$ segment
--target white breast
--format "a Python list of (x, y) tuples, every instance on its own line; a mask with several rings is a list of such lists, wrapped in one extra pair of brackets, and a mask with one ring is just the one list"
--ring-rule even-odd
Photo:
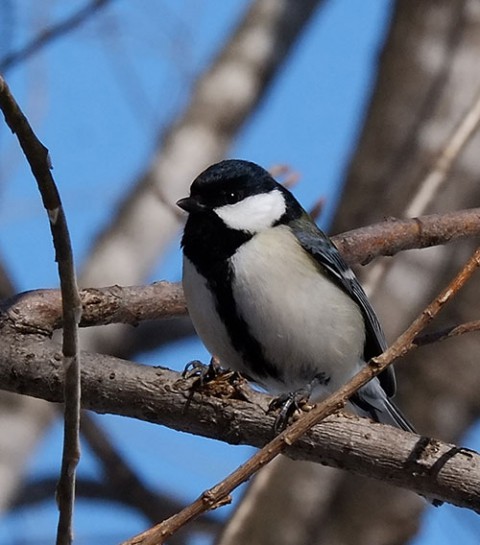
[(235, 271), (234, 294), (241, 314), (250, 326), (250, 330), (266, 349), (266, 357), (285, 371), (287, 387), (276, 384), (266, 384), (272, 390), (290, 390), (302, 387), (308, 382), (307, 377), (323, 372), (331, 378), (329, 388), (336, 388), (357, 371), (361, 362), (365, 337), (364, 324), (360, 309), (342, 290), (331, 283), (318, 269), (313, 259), (303, 250), (295, 237), (286, 226), (279, 226), (258, 234), (240, 248), (232, 259)]
[[(248, 325), (251, 333), (264, 348), (266, 358), (280, 369), (284, 382), (263, 378), (257, 381), (273, 393), (295, 390), (304, 386), (318, 373), (323, 373), (330, 378), (328, 390), (336, 389), (355, 373), (361, 365), (365, 335), (363, 318), (358, 307), (342, 290), (331, 283), (318, 269), (313, 259), (307, 255), (286, 226), (279, 226), (259, 233), (240, 247), (231, 259), (234, 275), (233, 291), (239, 313)], [(223, 366), (252, 374), (239, 354), (233, 349), (227, 332), (217, 313), (214, 300), (205, 280), (188, 259), (184, 257), (183, 285), (190, 314), (196, 330), (209, 352), (219, 358)]]
[(245, 371), (242, 360), (232, 346), (227, 332), (216, 310), (215, 303), (210, 290), (203, 276), (199, 274), (195, 267), (189, 259), (184, 256), (183, 261), (183, 286), (189, 314), (198, 335), (210, 353), (219, 358), (224, 367), (233, 369), (239, 371)]

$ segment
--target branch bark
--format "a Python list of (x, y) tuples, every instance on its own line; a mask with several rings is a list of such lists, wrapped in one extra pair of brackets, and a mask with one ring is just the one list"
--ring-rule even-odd
[[(368, 262), (381, 255), (391, 256), (402, 250), (427, 247), (448, 242), (457, 239), (480, 236), (480, 208), (442, 214), (435, 214), (407, 220), (393, 219), (338, 235), (332, 238), (347, 262), (351, 265)], [(86, 288), (79, 293), (82, 310), (80, 326), (85, 327), (119, 323), (137, 325), (142, 321), (169, 318), (175, 316), (186, 316), (187, 310), (180, 283), (157, 282), (147, 286), (115, 286), (100, 288)], [(46, 289), (20, 293), (2, 302), (2, 308), (18, 329), (22, 329), (27, 332), (42, 332), (49, 335), (62, 326), (62, 304), (59, 290)]]
[[(82, 373), (83, 407), (101, 413), (117, 414), (167, 426), (174, 429), (224, 441), (231, 444), (247, 444), (257, 447), (263, 447), (273, 436), (274, 416), (266, 413), (270, 397), (251, 391), (251, 402), (194, 394), (187, 411), (186, 404), (190, 394), (191, 381), (184, 381), (178, 373), (159, 367), (150, 367), (103, 355), (83, 352), (82, 357), (83, 366)], [(454, 504), (480, 510), (480, 455), (433, 439), (423, 438), (353, 416), (336, 414), (323, 422), (286, 450), (288, 457), (318, 462), (396, 484), (426, 495), (433, 495)], [(8, 324), (2, 323), (2, 333), (8, 333), (10, 342), (0, 345), (0, 386), (5, 389), (55, 402), (63, 402), (63, 384), (60, 348), (52, 341), (38, 335), (24, 335), (8, 330)]]

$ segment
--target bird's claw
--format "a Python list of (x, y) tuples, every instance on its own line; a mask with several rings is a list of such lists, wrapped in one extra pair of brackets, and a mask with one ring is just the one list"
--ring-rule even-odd
[(182, 380), (194, 379), (189, 389), (189, 394), (185, 410), (187, 410), (193, 399), (194, 394), (200, 391), (205, 394), (216, 397), (230, 399), (240, 399), (246, 401), (250, 401), (249, 393), (246, 380), (243, 376), (236, 372), (223, 369), (216, 358), (212, 358), (208, 366), (195, 359), (186, 366), (182, 374)]
[(213, 357), (207, 366), (198, 360), (193, 360), (186, 365), (182, 373), (182, 378), (186, 380), (193, 378), (198, 379), (195, 383), (196, 387), (202, 386), (205, 383), (215, 379), (223, 372), (217, 361)]
[(310, 388), (303, 388), (298, 390), (281, 395), (273, 399), (269, 405), (268, 410), (269, 413), (278, 409), (280, 410), (275, 420), (274, 427), (274, 432), (279, 433), (284, 430), (287, 426), (291, 417), (298, 411), (302, 410), (307, 404), (309, 400), (311, 392)]

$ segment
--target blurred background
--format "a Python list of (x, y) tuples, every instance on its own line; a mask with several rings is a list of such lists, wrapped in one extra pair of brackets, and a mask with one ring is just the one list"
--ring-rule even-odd
[[(292, 190), (308, 210), (322, 204), (319, 224), (333, 234), (394, 216), (402, 217), (446, 139), (465, 114), (480, 87), (480, 3), (476, 0), (239, 0), (230, 3), (207, 0), (81, 0), (0, 0), (0, 69), (41, 141), (49, 148), (70, 229), (81, 287), (138, 284), (162, 279), (178, 281), (181, 275), (179, 240), (181, 225), (170, 204), (187, 193), (192, 179), (208, 165), (225, 157), (247, 158), (267, 168), (283, 167), (298, 181)], [(263, 478), (235, 492), (233, 503), (192, 524), (170, 542), (176, 544), (377, 545), (479, 543), (480, 522), (473, 513), (447, 505), (434, 510), (413, 493), (332, 469), (281, 458), (263, 470)], [(75, 523), (77, 544), (116, 544), (184, 506), (242, 462), (253, 449), (232, 446), (124, 418), (89, 414), (85, 418)], [(39, 400), (0, 391), (0, 545), (53, 543), (57, 521), (54, 488), (61, 458), (62, 426), (57, 408)], [(398, 366), (398, 403), (421, 433), (480, 449), (480, 373), (478, 337), (473, 335), (418, 350)], [(59, 285), (47, 219), (28, 167), (6, 125), (0, 124), (0, 296), (21, 291)], [(474, 246), (470, 240), (439, 248), (407, 252), (394, 258), (391, 269), (371, 298), (391, 341), (453, 275)], [(180, 370), (192, 359), (209, 360), (187, 318), (144, 324), (137, 328), (102, 327), (81, 332), (83, 348)], [(421, 213), (432, 213), (478, 206), (480, 161), (477, 135), (457, 159), (454, 169)], [(478, 318), (480, 291), (476, 277), (440, 318), (443, 325)], [(109, 470), (113, 463), (131, 472), (145, 488), (138, 498), (119, 488)]]

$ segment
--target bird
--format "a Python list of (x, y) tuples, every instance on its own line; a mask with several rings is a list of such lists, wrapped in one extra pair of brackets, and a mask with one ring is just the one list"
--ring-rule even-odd
[[(188, 214), (181, 240), (183, 255), (182, 281), (187, 307), (196, 332), (211, 355), (217, 358), (223, 368), (239, 372), (286, 404), (304, 397), (313, 401), (320, 400), (339, 388), (363, 368), (370, 359), (382, 353), (387, 345), (381, 325), (359, 281), (329, 237), (319, 228), (289, 190), (275, 180), (267, 170), (252, 162), (239, 159), (227, 159), (207, 167), (191, 184), (189, 195), (175, 203)], [(351, 406), (361, 416), (414, 433), (413, 427), (391, 400), (397, 388), (394, 372), (391, 365), (358, 390), (350, 399)]]

